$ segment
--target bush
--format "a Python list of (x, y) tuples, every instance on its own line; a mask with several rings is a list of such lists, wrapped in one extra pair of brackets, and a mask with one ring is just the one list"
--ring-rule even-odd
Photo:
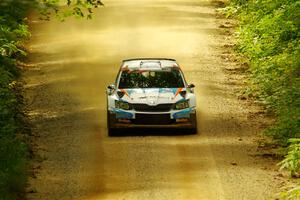
[(288, 154), (286, 155), (284, 160), (279, 163), (281, 171), (283, 169), (290, 171), (292, 177), (299, 176), (300, 176), (300, 139), (297, 139), (293, 138), (295, 139), (290, 139), (289, 142), (291, 143), (288, 149)]
[(250, 67), (249, 71), (251, 72), (250, 83), (253, 91), (261, 101), (265, 104), (267, 108), (275, 113), (277, 117), (277, 122), (265, 132), (283, 145), (287, 145), (289, 138), (300, 137), (300, 48), (300, 11), (300, 2), (296, 0), (259, 0), (243, 1), (233, 0), (229, 10), (229, 14), (237, 16), (241, 23), (238, 32), (238, 40), (237, 51), (242, 54), (248, 56), (250, 63)]
[(70, 8), (58, 15), (59, 0), (45, 0), (41, 1), (33, 0), (0, 0), (0, 89), (0, 196), (1, 200), (19, 199), (23, 198), (23, 194), (26, 183), (26, 159), (27, 149), (25, 144), (19, 136), (22, 135), (23, 120), (22, 107), (22, 97), (18, 88), (18, 81), (21, 71), (16, 64), (16, 59), (27, 54), (20, 48), (24, 40), (31, 37), (26, 24), (26, 16), (31, 9), (38, 9), (44, 19), (48, 19), (52, 12), (56, 13), (59, 18), (63, 19), (68, 16), (75, 16), (91, 18), (92, 9), (102, 4), (100, 0), (65, 0)]
[(281, 197), (277, 198), (275, 199), (283, 200), (299, 200), (300, 198), (300, 187), (298, 187), (300, 186), (296, 187), (284, 192), (281, 192), (279, 196)]
[[(234, 16), (239, 19), (240, 23), (237, 33), (238, 37), (236, 50), (239, 53), (247, 56), (250, 64), (249, 70), (250, 74), (250, 90), (266, 107), (270, 111), (276, 115), (277, 121), (264, 132), (286, 148), (290, 143), (290, 138), (300, 138), (300, 36), (300, 1), (296, 0), (231, 0), (230, 4), (226, 9), (227, 16)], [(299, 144), (292, 143), (290, 147), (288, 148), (289, 152), (285, 159), (280, 163), (282, 167), (288, 170), (293, 174), (299, 171)]]
[(26, 180), (25, 160), (26, 162), (26, 145), (19, 139), (17, 139), (17, 133), (21, 131), (21, 124), (20, 101), (14, 89), (14, 75), (2, 68), (0, 68), (0, 192), (2, 199), (18, 199), (16, 195), (21, 194), (25, 186)]
[(0, 143), (0, 156), (1, 160), (0, 167), (0, 189), (1, 199), (20, 199), (21, 196), (23, 196), (24, 188), (26, 184), (26, 173), (25, 175), (26, 167), (26, 158), (25, 156), (27, 151), (26, 149), (26, 145), (19, 140), (9, 137), (4, 137), (6, 138), (1, 138)]
[(1, 14), (0, 12), (0, 189), (1, 199), (21, 199), (26, 183), (26, 159), (27, 149), (25, 144), (19, 136), (22, 134), (22, 119), (23, 115), (21, 110), (22, 104), (22, 99), (18, 87), (17, 81), (20, 75), (20, 70), (16, 64), (16, 58), (21, 55), (25, 55), (25, 52), (19, 48), (22, 41), (30, 36), (24, 19), (25, 15), (33, 1), (20, 0), (12, 1), (5, 0), (0, 3)]

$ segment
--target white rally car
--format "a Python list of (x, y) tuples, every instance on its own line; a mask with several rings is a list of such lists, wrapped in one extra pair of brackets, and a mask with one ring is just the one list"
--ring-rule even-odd
[(142, 58), (138, 59), (132, 59), (124, 60), (121, 66), (114, 85), (107, 86), (107, 126), (109, 135), (113, 135), (116, 131), (131, 128), (175, 128), (189, 131), (191, 133), (197, 133), (196, 106), (196, 97), (194, 93), (194, 85), (186, 83), (182, 72), (179, 66), (174, 59), (156, 58)]

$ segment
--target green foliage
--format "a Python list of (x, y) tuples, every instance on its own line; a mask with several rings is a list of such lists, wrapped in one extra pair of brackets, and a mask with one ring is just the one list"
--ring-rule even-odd
[(16, 83), (14, 80), (15, 76), (3, 68), (0, 68), (0, 194), (3, 195), (1, 199), (18, 199), (17, 196), (22, 193), (26, 183), (26, 175), (25, 171), (26, 157), (26, 145), (19, 139), (17, 139), (17, 133), (21, 131), (21, 120), (22, 115), (20, 109), (20, 100), (16, 91), (15, 90)]
[(14, 127), (6, 126), (5, 130), (2, 129), (1, 131), (5, 131), (6, 135), (5, 137), (1, 137), (0, 144), (0, 156), (1, 160), (0, 165), (0, 189), (1, 199), (19, 199), (18, 197), (23, 195), (24, 189), (26, 183), (26, 177), (25, 173), (26, 167), (26, 157), (23, 155), (26, 155), (26, 145), (15, 138), (9, 137), (9, 134), (13, 134)]
[[(300, 0), (231, 0), (231, 4), (225, 9), (227, 16), (234, 16), (241, 22), (237, 32), (237, 52), (248, 57), (250, 65), (249, 69), (250, 75), (250, 87), (248, 90), (262, 102), (266, 107), (270, 111), (276, 115), (277, 119), (275, 123), (264, 132), (274, 138), (278, 143), (287, 148), (288, 152), (284, 160), (279, 163), (282, 169), (288, 170), (292, 176), (299, 175), (300, 171), (300, 71)], [(300, 199), (300, 189), (296, 188), (287, 192), (283, 193), (285, 199)]]
[(281, 171), (283, 169), (290, 171), (292, 177), (295, 177), (296, 175), (300, 175), (300, 139), (298, 138), (292, 138), (294, 139), (289, 139), (290, 144), (291, 143), (288, 149), (288, 154), (286, 155), (284, 160), (279, 163)]
[(22, 125), (23, 115), (21, 110), (22, 104), (22, 97), (19, 90), (17, 81), (20, 75), (20, 69), (18, 68), (16, 60), (23, 56), (27, 56), (22, 47), (22, 43), (31, 36), (26, 23), (26, 15), (32, 10), (36, 10), (41, 13), (42, 19), (48, 19), (53, 12), (62, 20), (69, 16), (84, 17), (91, 18), (92, 9), (104, 4), (97, 0), (65, 0), (65, 6), (60, 4), (61, 0), (0, 0), (0, 89), (0, 200), (21, 199), (26, 183), (26, 162), (27, 148), (25, 144), (22, 140)]
[(60, 0), (44, 0), (38, 2), (38, 8), (40, 12), (42, 15), (42, 19), (47, 20), (49, 20), (52, 14), (55, 14), (57, 18), (61, 20), (62, 21), (64, 21), (66, 17), (74, 16), (78, 18), (82, 18), (86, 17), (87, 19), (91, 19), (92, 17), (93, 9), (104, 5), (100, 0), (66, 0), (66, 2), (62, 4), (61, 5)]
[(2, 0), (0, 3), (0, 83), (0, 189), (1, 199), (20, 199), (20, 196), (24, 190), (26, 183), (26, 157), (27, 149), (25, 144), (19, 137), (22, 131), (22, 111), (21, 113), (22, 99), (18, 89), (18, 85), (16, 81), (20, 74), (20, 70), (16, 64), (16, 59), (21, 56), (25, 55), (25, 53), (20, 47), (22, 46), (22, 42), (30, 36), (27, 25), (25, 24), (27, 11), (33, 6), (33, 1), (25, 0)]
[(281, 192), (280, 195), (280, 197), (276, 199), (285, 200), (299, 200), (300, 198), (300, 186), (293, 188), (285, 192)]
[(283, 145), (287, 145), (289, 138), (300, 138), (300, 42), (300, 0), (246, 0), (242, 1), (238, 0), (232, 0), (231, 5), (226, 9), (228, 15), (235, 15), (240, 21), (240, 25), (238, 31), (238, 40), (237, 51), (249, 58), (251, 75), (250, 80), (253, 93), (265, 104), (267, 108), (275, 113), (277, 117), (277, 122), (265, 132)]

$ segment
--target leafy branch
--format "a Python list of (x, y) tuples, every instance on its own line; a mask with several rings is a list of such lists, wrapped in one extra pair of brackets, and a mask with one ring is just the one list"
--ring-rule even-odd
[(66, 17), (74, 16), (78, 18), (83, 18), (90, 19), (92, 18), (93, 10), (94, 9), (105, 5), (99, 0), (66, 0), (66, 2), (62, 4), (61, 4), (59, 0), (40, 0), (38, 4), (39, 9), (42, 16), (41, 19), (46, 20), (50, 20), (52, 14), (56, 15), (56, 17), (62, 21), (64, 21)]
[(278, 165), (282, 166), (280, 168), (280, 170), (281, 170), (285, 169), (289, 171), (292, 177), (298, 177), (300, 174), (300, 138), (291, 138), (290, 140), (289, 138), (290, 145), (288, 148), (288, 152), (284, 160), (282, 160)]

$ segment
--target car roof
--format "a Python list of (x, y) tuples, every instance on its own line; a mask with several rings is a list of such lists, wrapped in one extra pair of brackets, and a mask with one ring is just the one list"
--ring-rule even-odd
[(179, 67), (175, 59), (165, 58), (135, 58), (133, 59), (129, 59), (123, 60), (123, 62), (121, 68), (124, 69), (134, 70), (143, 69), (158, 69), (174, 67)]

